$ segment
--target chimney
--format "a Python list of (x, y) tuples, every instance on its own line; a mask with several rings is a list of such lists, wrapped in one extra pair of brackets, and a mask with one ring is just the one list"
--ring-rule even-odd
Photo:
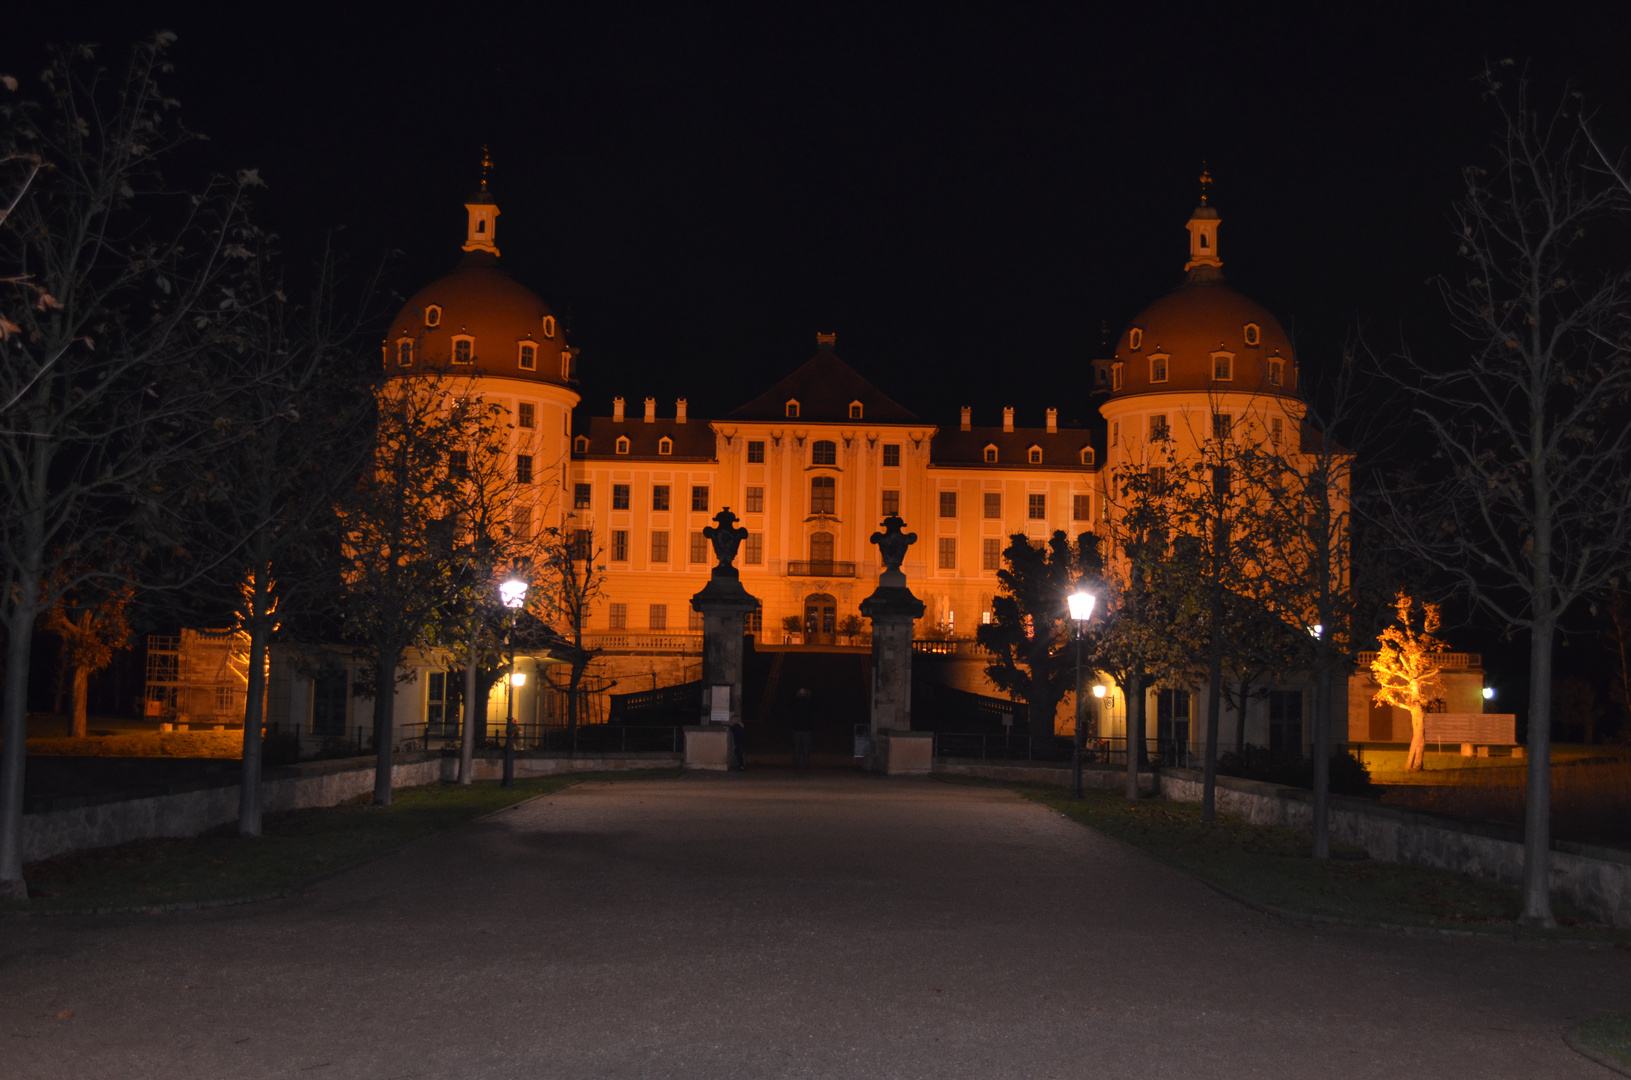
[(1051, 434), (1058, 432), (1058, 410), (1055, 408), (1050, 408), (1046, 410), (1046, 431)]
[(645, 400), (645, 408), (644, 423), (654, 423), (656, 418), (656, 399), (648, 396)]
[(614, 397), (613, 408), (613, 422), (618, 423), (624, 422), (625, 417), (625, 398), (620, 397)]
[(687, 398), (678, 398), (676, 404), (676, 423), (681, 424), (687, 423)]
[(836, 332), (817, 332), (817, 344), (818, 350), (827, 349), (831, 349), (835, 347), (836, 337)]
[(971, 416), (972, 410), (970, 406), (964, 406), (961, 410), (960, 431), (971, 431)]
[(1014, 413), (1015, 411), (1013, 407), (1005, 407), (1003, 410), (1003, 430), (1006, 432), (1014, 432)]

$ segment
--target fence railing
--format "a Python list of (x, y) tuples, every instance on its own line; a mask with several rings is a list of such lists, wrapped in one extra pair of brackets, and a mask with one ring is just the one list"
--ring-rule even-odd
[(912, 690), (913, 721), (920, 727), (937, 731), (991, 732), (1000, 727), (1020, 737), (1026, 734), (1028, 712), (1026, 703), (982, 695), (927, 681), (915, 681)]
[(702, 633), (607, 631), (584, 634), (585, 648), (616, 651), (702, 653), (703, 637)]
[(608, 715), (608, 722), (640, 724), (650, 719), (684, 713), (691, 718), (688, 722), (695, 723), (701, 707), (702, 681), (696, 681), (624, 694), (611, 694)]
[(985, 655), (985, 651), (974, 638), (960, 638), (938, 639), (915, 638), (912, 643), (914, 652), (939, 655)]
[[(565, 724), (516, 722), (516, 750), (532, 751), (586, 753), (683, 752), (683, 734), (680, 726), (596, 723), (580, 724), (573, 732)], [(420, 723), (400, 726), (396, 732), (397, 746), (404, 750), (437, 749), (457, 744), (460, 736), (456, 725), (441, 726)], [(501, 723), (494, 726), (478, 744), (482, 752), (488, 753), (503, 746), (505, 734)], [(356, 731), (357, 744), (365, 750), (373, 744), (370, 730), (359, 727)]]

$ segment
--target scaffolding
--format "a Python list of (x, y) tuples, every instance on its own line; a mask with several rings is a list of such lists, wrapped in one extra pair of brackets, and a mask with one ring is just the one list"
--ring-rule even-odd
[(234, 630), (182, 630), (179, 636), (153, 635), (148, 638), (145, 692), (145, 712), (148, 719), (184, 725), (222, 726), (243, 724), (248, 686), (248, 635)]

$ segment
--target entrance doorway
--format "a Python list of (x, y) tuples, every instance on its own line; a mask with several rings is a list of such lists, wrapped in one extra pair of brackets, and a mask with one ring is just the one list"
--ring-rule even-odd
[(837, 601), (830, 594), (811, 594), (806, 598), (804, 606), (804, 635), (806, 644), (831, 644), (836, 633), (836, 615)]

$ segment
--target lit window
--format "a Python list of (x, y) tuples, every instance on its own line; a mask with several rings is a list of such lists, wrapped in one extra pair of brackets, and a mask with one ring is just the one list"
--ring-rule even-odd
[(531, 403), (518, 403), (517, 423), (519, 427), (525, 429), (533, 429), (535, 425), (535, 405)]
[(863, 418), (863, 406), (861, 402), (857, 401), (852, 401), (849, 406), (849, 418), (852, 420), (859, 420)]
[(1028, 451), (1028, 462), (1034, 465), (1043, 463), (1043, 450), (1038, 446), (1032, 446)]
[(574, 488), (574, 509), (589, 509), (592, 505), (592, 485), (588, 483), (575, 483)]
[(670, 510), (670, 486), (665, 484), (652, 486), (652, 510), (661, 512)]
[(746, 488), (745, 513), (764, 513), (764, 486), (749, 486)]
[(811, 479), (810, 514), (835, 514), (836, 498), (836, 487), (835, 478), (830, 476), (816, 476)]
[(620, 455), (627, 455), (630, 451), (630, 440), (625, 436), (620, 436), (616, 443), (616, 453)]
[(836, 465), (836, 443), (828, 440), (819, 440), (812, 443), (812, 465)]
[(473, 362), (473, 339), (468, 337), (453, 339), (453, 364), (469, 364)]
[(940, 569), (951, 570), (956, 568), (956, 539), (952, 537), (943, 537), (938, 539), (938, 565)]
[(1233, 355), (1226, 353), (1215, 353), (1213, 357), (1213, 379), (1217, 381), (1227, 381), (1232, 380), (1232, 365)]
[(984, 538), (982, 542), (982, 569), (988, 571), (999, 570), (1001, 565), (1001, 540), (997, 538)]
[(1080, 454), (1081, 464), (1088, 466), (1095, 464), (1095, 450), (1091, 447), (1082, 447)]
[(691, 510), (695, 512), (707, 512), (710, 507), (710, 488), (705, 485), (693, 485), (691, 489)]
[(574, 446), (574, 452), (580, 454), (586, 454), (589, 449), (589, 441), (587, 437), (583, 436), (579, 436), (575, 439)]
[(658, 447), (658, 451), (659, 455), (671, 455), (673, 451), (673, 443), (671, 439), (665, 436), (659, 440)]
[(749, 565), (761, 565), (763, 561), (763, 533), (750, 532), (746, 540), (744, 562)]
[(401, 366), (411, 366), (413, 362), (413, 341), (406, 339), (399, 341), (398, 348), (398, 359)]
[(901, 458), (901, 446), (898, 444), (885, 444), (883, 447), (883, 467), (899, 467)]
[(656, 530), (651, 533), (650, 556), (650, 561), (656, 563), (667, 563), (669, 559), (669, 534), (667, 530)]
[(1155, 355), (1150, 358), (1150, 382), (1155, 383), (1165, 383), (1168, 379), (1168, 355)]
[(552, 315), (544, 315), (541, 322), (543, 335), (547, 338), (554, 338), (556, 331), (556, 318)]
[(1029, 520), (1046, 520), (1046, 494), (1028, 494), (1027, 516)]
[(428, 327), (435, 327), (440, 324), (442, 312), (440, 307), (435, 305), (430, 305), (425, 310), (425, 325)]
[(1284, 361), (1279, 358), (1271, 358), (1268, 363), (1268, 382), (1274, 386), (1282, 386), (1284, 382)]
[(1129, 348), (1136, 351), (1142, 347), (1142, 328), (1133, 327), (1129, 332)]
[(987, 445), (984, 450), (984, 459), (985, 463), (997, 463), (999, 458), (998, 449), (995, 445)]
[(1169, 435), (1168, 419), (1166, 414), (1152, 414), (1149, 421), (1149, 440), (1154, 441), (1165, 440)]
[(987, 519), (1001, 519), (1001, 512), (1002, 496), (1000, 492), (986, 492), (983, 496), (983, 516)]
[(1122, 364), (1118, 362), (1111, 365), (1111, 387), (1112, 391), (1121, 391), (1123, 379)]
[(526, 454), (518, 454), (516, 461), (516, 474), (517, 482), (523, 484), (531, 484), (533, 480), (533, 468), (534, 460), (532, 455)]
[(747, 459), (749, 463), (763, 463), (765, 460), (765, 442), (757, 440), (750, 440), (747, 444)]
[(900, 490), (886, 489), (882, 491), (882, 512), (885, 517), (898, 515), (900, 508)]
[(1251, 346), (1257, 346), (1260, 342), (1260, 329), (1258, 325), (1254, 323), (1249, 323), (1244, 326), (1244, 343)]
[(1091, 496), (1087, 494), (1075, 494), (1072, 498), (1072, 520), (1077, 521), (1091, 521)]
[(613, 484), (612, 510), (629, 510), (631, 502), (631, 487), (627, 484)]
[(519, 348), (519, 367), (523, 370), (536, 370), (536, 345), (531, 343), (522, 343)]
[[(613, 530), (611, 534), (611, 561), (624, 562), (629, 561), (629, 534), (627, 530)], [(613, 605), (614, 610), (621, 605)]]
[(689, 562), (693, 564), (707, 563), (709, 545), (708, 541), (701, 531), (692, 531), (689, 536)]
[(785, 411), (786, 418), (798, 418), (800, 415), (800, 409), (799, 402), (795, 400), (789, 400), (786, 404)]
[(939, 517), (944, 518), (957, 518), (957, 491), (940, 491), (939, 496)]

